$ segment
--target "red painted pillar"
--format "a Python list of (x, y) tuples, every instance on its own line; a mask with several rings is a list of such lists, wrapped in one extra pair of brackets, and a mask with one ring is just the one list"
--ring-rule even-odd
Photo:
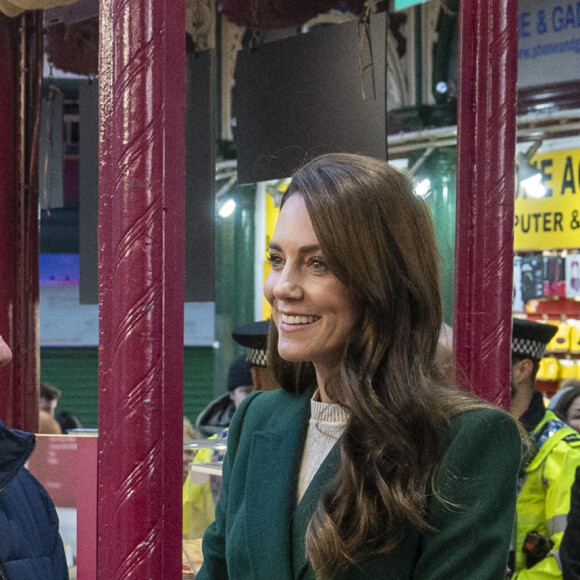
[(39, 355), (38, 282), (38, 132), (40, 113), (43, 45), (42, 37), (42, 13), (36, 10), (11, 20), (0, 14), (0, 136), (0, 245), (2, 252), (0, 263), (0, 332), (13, 351), (13, 362), (0, 371), (1, 395), (0, 400), (0, 416), (10, 426), (36, 432), (38, 425), (38, 392), (40, 359)]
[(464, 388), (473, 390), (487, 400), (505, 407), (509, 406), (511, 324), (513, 271), (513, 235), (516, 122), (517, 38), (517, 2), (510, 0), (471, 0), (461, 3), (459, 40), (460, 52), (460, 93), (458, 107), (457, 196), (454, 327), (455, 359), (457, 374)]
[[(16, 203), (16, 177), (15, 150), (16, 120), (15, 116), (16, 94), (15, 72), (18, 50), (17, 28), (14, 21), (0, 13), (0, 70), (4, 71), (0, 76), (0, 243), (3, 257), (0, 262), (0, 332), (9, 345), (14, 345), (14, 337), (13, 318), (16, 282), (15, 266), (17, 253), (15, 229)], [(13, 385), (14, 368), (11, 364), (5, 367), (0, 367), (0, 418), (12, 426), (14, 390)]]
[(99, 580), (164, 579), (181, 579), (181, 488), (183, 393), (184, 171), (185, 69), (185, 2), (101, 0), (100, 7), (100, 90), (99, 261), (100, 346), (99, 356), (98, 535), (97, 567)]

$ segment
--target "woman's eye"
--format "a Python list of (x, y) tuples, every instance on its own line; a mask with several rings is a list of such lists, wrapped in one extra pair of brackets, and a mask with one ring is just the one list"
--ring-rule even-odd
[(276, 254), (269, 254), (268, 257), (268, 261), (272, 266), (276, 266), (282, 264), (282, 257)]
[(313, 269), (314, 270), (318, 272), (324, 272), (328, 269), (327, 265), (325, 261), (319, 258), (312, 258), (309, 260), (309, 264)]

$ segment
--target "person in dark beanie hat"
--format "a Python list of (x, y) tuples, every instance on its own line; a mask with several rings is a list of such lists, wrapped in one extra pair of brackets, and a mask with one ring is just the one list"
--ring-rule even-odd
[(236, 343), (249, 349), (247, 356), (250, 363), (250, 371), (252, 375), (254, 390), (273, 390), (279, 387), (271, 372), (267, 358), (267, 343), (270, 320), (258, 321), (245, 324), (232, 332), (232, 337)]
[(241, 355), (233, 361), (229, 368), (228, 387), (229, 395), (235, 406), (236, 409), (244, 398), (253, 390), (252, 375), (250, 371), (250, 363), (245, 355)]
[(512, 398), (510, 412), (518, 418), (534, 442), (533, 449), (520, 476), (518, 497), (516, 507), (517, 515), (516, 544), (512, 556), (510, 566), (516, 578), (531, 580), (547, 578), (562, 578), (561, 562), (557, 555), (566, 527), (567, 516), (570, 505), (570, 494), (576, 470), (580, 463), (580, 436), (575, 430), (568, 426), (551, 410), (545, 408), (542, 394), (535, 390), (536, 375), (546, 347), (557, 331), (557, 326), (514, 318), (513, 324), (511, 352), (512, 356), (511, 375), (511, 388)]
[(208, 404), (197, 417), (195, 428), (200, 437), (209, 437), (213, 435), (222, 433), (229, 425), (234, 412), (237, 407), (249, 393), (253, 390), (252, 375), (250, 371), (250, 363), (245, 355), (241, 355), (230, 364), (228, 378), (228, 392), (215, 399)]

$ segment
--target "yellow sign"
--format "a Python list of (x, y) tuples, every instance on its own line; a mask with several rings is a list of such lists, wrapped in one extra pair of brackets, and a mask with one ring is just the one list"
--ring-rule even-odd
[[(271, 195), (267, 194), (266, 197), (266, 214), (265, 218), (266, 222), (265, 257), (263, 279), (265, 281), (270, 271), (271, 267), (268, 260), (269, 250), (269, 245), (273, 235), (280, 210), (276, 205)], [(271, 309), (270, 305), (264, 297), (263, 300), (263, 320), (267, 320), (271, 315)]]
[(516, 191), (515, 206), (515, 216), (514, 247), (515, 251), (529, 251), (580, 248), (580, 150), (567, 150), (536, 154), (531, 161), (543, 174), (543, 182), (546, 188), (546, 196), (540, 199), (529, 197), (520, 186)]

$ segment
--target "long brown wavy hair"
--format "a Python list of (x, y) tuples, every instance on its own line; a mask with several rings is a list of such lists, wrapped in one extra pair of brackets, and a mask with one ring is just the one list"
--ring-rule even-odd
[[(361, 315), (348, 338), (341, 365), (324, 386), (327, 395), (351, 413), (340, 442), (341, 466), (327, 493), (322, 497), (306, 531), (306, 551), (310, 562), (319, 577), (327, 578), (337, 571), (377, 553), (388, 553), (398, 545), (408, 524), (423, 530), (429, 527), (425, 519), (426, 498), (433, 491), (433, 478), (440, 456), (440, 427), (454, 414), (486, 403), (453, 387), (434, 362), (442, 319), (438, 266), (439, 258), (431, 217), (425, 202), (414, 194), (414, 184), (408, 175), (381, 161), (357, 155), (334, 154), (317, 157), (297, 171), (281, 203), (293, 195), (302, 195), (327, 264), (336, 277), (348, 288)], [(277, 329), (271, 324), (269, 341), (269, 358), (278, 383), (288, 391), (300, 393), (316, 379), (313, 364), (284, 362), (277, 353)]]

